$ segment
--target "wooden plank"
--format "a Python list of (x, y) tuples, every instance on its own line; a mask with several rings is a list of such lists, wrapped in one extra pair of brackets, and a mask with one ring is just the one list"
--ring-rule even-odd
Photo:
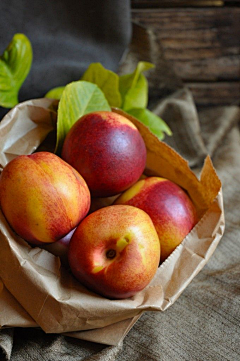
[(240, 4), (240, 0), (132, 0), (131, 2), (131, 6), (133, 9), (140, 8), (147, 8), (178, 7), (193, 7), (226, 6), (239, 6)]
[(160, 1), (158, 0), (132, 0), (131, 3), (132, 8), (152, 8), (173, 7), (186, 7), (184, 6), (190, 7), (194, 6), (192, 7), (215, 6), (223, 6), (225, 1), (221, 0), (197, 0), (193, 1), (181, 0), (169, 0), (171, 1), (165, 0)]
[(191, 91), (196, 104), (199, 108), (207, 106), (228, 105), (239, 105), (240, 95), (240, 82), (236, 81), (237, 82), (230, 82), (196, 83), (186, 83), (186, 85)]
[(240, 78), (240, 45), (239, 41), (240, 27), (240, 8), (225, 7), (227, 8), (217, 8), (165, 9), (143, 10), (132, 10), (132, 19), (138, 23), (150, 28), (154, 29), (163, 47), (166, 59), (171, 63), (177, 74), (184, 82), (205, 81), (225, 81), (236, 80)]

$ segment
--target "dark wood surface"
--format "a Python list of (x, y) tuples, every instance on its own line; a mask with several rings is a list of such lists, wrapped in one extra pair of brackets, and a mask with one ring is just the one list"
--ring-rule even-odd
[(178, 0), (164, 1), (151, 0), (147, 1), (136, 0), (132, 2), (132, 20), (147, 27), (154, 29), (163, 47), (166, 59), (170, 62), (176, 73), (189, 87), (192, 91), (195, 100), (198, 107), (235, 104), (239, 104), (240, 94), (240, 1), (182, 1)]
[(240, 0), (132, 0), (131, 3), (133, 8), (151, 8), (172, 7), (197, 7), (216, 6), (225, 6), (223, 5), (232, 6), (238, 6), (240, 2)]

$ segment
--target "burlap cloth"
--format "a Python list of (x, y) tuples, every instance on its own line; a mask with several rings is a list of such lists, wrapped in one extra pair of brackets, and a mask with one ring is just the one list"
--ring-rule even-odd
[(128, 52), (123, 59), (119, 73), (132, 70), (139, 60), (152, 61), (157, 67), (149, 73), (150, 97), (149, 108), (159, 114), (169, 125), (173, 132), (173, 136), (165, 139), (167, 143), (177, 150), (189, 163), (197, 175), (202, 167), (203, 160), (207, 154), (211, 156), (213, 163), (222, 182), (226, 223), (226, 232), (209, 262), (184, 291), (179, 299), (166, 312), (145, 312), (124, 339), (123, 343), (117, 346), (108, 346), (67, 337), (62, 335), (47, 334), (36, 328), (25, 328), (5, 329), (0, 332), (0, 360), (23, 361), (33, 360), (40, 361), (71, 361), (75, 360), (96, 361), (154, 361), (193, 360), (216, 361), (225, 360), (234, 361), (240, 359), (239, 341), (240, 309), (240, 207), (240, 164), (239, 109), (236, 105), (207, 109), (198, 113), (190, 92), (176, 76), (164, 58), (161, 47), (153, 32), (134, 24), (132, 42)]

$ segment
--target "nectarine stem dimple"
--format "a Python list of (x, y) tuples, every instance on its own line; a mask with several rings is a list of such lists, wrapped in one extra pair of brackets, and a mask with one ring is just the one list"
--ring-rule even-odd
[(113, 249), (111, 249), (107, 251), (106, 256), (108, 259), (113, 259), (116, 255), (116, 251)]

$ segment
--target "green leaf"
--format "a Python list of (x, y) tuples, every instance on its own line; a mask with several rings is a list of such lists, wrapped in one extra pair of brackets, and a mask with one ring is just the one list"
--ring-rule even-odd
[[(129, 89), (124, 98), (123, 107), (122, 105), (123, 110), (127, 111), (132, 108), (144, 108), (147, 106), (148, 100), (148, 87), (147, 80), (141, 73), (135, 86)], [(128, 77), (127, 74), (126, 77)]]
[(134, 72), (133, 73), (120, 76), (119, 81), (119, 87), (122, 98), (122, 109), (126, 111), (130, 109), (137, 108), (146, 108), (148, 101), (148, 83), (146, 77), (142, 73), (154, 67), (154, 65), (150, 63), (146, 62), (139, 62)]
[(30, 70), (32, 62), (32, 49), (31, 44), (28, 38), (23, 34), (15, 34), (12, 40), (0, 58), (0, 106), (8, 108), (14, 107), (18, 102), (18, 93)]
[(111, 107), (120, 107), (121, 105), (122, 100), (121, 99), (121, 95), (119, 91), (119, 76), (115, 73), (111, 71), (106, 69), (99, 63), (92, 63), (88, 68), (83, 75), (81, 80), (87, 81), (96, 84), (103, 92)]
[(170, 136), (172, 133), (170, 129), (166, 123), (158, 116), (149, 110), (147, 109), (131, 109), (127, 111), (128, 113), (136, 118), (148, 127), (151, 132), (157, 136), (160, 140), (164, 139), (164, 133), (165, 133)]
[(60, 153), (65, 138), (68, 132), (73, 125), (79, 118), (85, 114), (95, 111), (111, 111), (111, 108), (108, 103), (103, 93), (96, 84), (84, 81), (78, 81), (70, 83), (66, 86), (62, 94), (59, 104), (58, 110), (57, 131), (57, 141), (55, 151), (58, 153)]
[(48, 93), (44, 96), (47, 98), (51, 99), (55, 99), (60, 100), (60, 99), (65, 88), (65, 86), (62, 86), (54, 88), (47, 92)]

